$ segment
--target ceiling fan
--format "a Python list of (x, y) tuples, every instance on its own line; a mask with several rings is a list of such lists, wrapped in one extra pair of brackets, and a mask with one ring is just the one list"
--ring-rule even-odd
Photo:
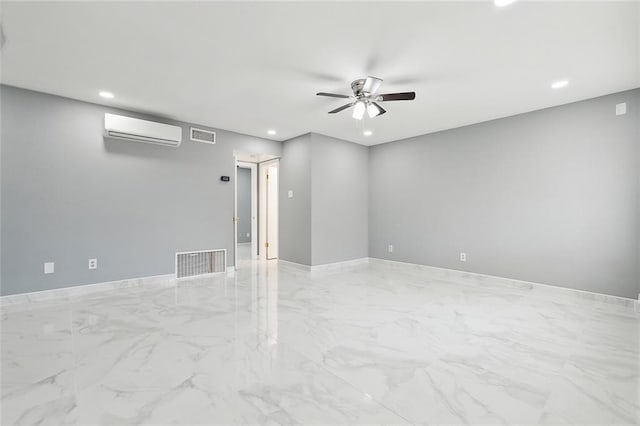
[(351, 88), (353, 92), (353, 96), (321, 92), (317, 93), (318, 96), (322, 96), (349, 99), (354, 99), (349, 103), (344, 105), (329, 112), (329, 114), (334, 114), (342, 111), (352, 106), (355, 106), (352, 116), (354, 119), (361, 120), (364, 116), (365, 110), (371, 119), (387, 112), (377, 103), (379, 102), (409, 100), (415, 100), (415, 92), (409, 92), (382, 94), (376, 94), (383, 80), (375, 77), (366, 77), (368, 78), (355, 80), (351, 84)]

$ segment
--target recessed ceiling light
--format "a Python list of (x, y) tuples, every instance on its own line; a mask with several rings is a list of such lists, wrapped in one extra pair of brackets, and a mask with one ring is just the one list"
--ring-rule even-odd
[(276, 130), (271, 129), (266, 132), (270, 135), (276, 135), (277, 131), (276, 133)]
[(494, 5), (498, 7), (504, 7), (509, 5), (517, 1), (518, 0), (494, 0)]
[(363, 135), (366, 136), (370, 136), (374, 133), (370, 130), (365, 130), (364, 132), (363, 130)]
[(550, 85), (554, 89), (558, 89), (566, 87), (569, 83), (569, 81), (567, 80), (560, 80), (558, 81), (554, 82)]
[(110, 92), (106, 91), (101, 91), (100, 90), (99, 95), (104, 98), (110, 99), (114, 98), (114, 94)]

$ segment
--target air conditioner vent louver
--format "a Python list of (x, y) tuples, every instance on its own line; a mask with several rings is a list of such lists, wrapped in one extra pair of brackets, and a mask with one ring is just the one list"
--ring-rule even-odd
[(216, 142), (216, 133), (214, 132), (196, 128), (191, 127), (190, 132), (190, 140), (204, 143), (215, 144)]
[(177, 279), (226, 272), (226, 249), (211, 250), (190, 252), (184, 252), (176, 253), (176, 275)]

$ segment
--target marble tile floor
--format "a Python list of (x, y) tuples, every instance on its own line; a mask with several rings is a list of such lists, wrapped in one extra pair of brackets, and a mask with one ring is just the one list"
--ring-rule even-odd
[(518, 289), (459, 282), (412, 269), (372, 263), (327, 273), (311, 273), (281, 264), (243, 261), (235, 275), (183, 281), (173, 288), (128, 288), (82, 296), (74, 299), (2, 307), (1, 421), (3, 425), (256, 424), (373, 424), (593, 425), (638, 424), (640, 417), (639, 316), (630, 308), (577, 298), (543, 297)]
[(250, 242), (248, 243), (238, 243), (237, 246), (237, 255), (238, 261), (246, 262), (251, 260), (251, 244)]

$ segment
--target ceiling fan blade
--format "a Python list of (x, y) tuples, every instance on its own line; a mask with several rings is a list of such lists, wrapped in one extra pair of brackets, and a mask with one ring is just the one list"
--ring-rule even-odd
[(381, 102), (388, 101), (412, 100), (414, 100), (416, 95), (415, 92), (403, 92), (401, 93), (382, 94), (378, 96), (377, 96), (376, 100)]
[(372, 94), (376, 92), (380, 86), (383, 80), (378, 78), (369, 76), (365, 80), (364, 84), (363, 85), (362, 92)]
[(322, 96), (338, 98), (345, 98), (347, 99), (351, 97), (347, 95), (328, 93), (324, 92), (320, 92), (316, 94), (318, 96)]
[(331, 111), (329, 111), (329, 114), (332, 114), (340, 112), (352, 106), (353, 104), (354, 103), (350, 103), (342, 106)]
[(380, 106), (380, 105), (375, 102), (372, 102), (374, 106), (375, 105), (379, 110), (379, 113), (376, 115), (378, 116), (386, 113), (386, 110)]

